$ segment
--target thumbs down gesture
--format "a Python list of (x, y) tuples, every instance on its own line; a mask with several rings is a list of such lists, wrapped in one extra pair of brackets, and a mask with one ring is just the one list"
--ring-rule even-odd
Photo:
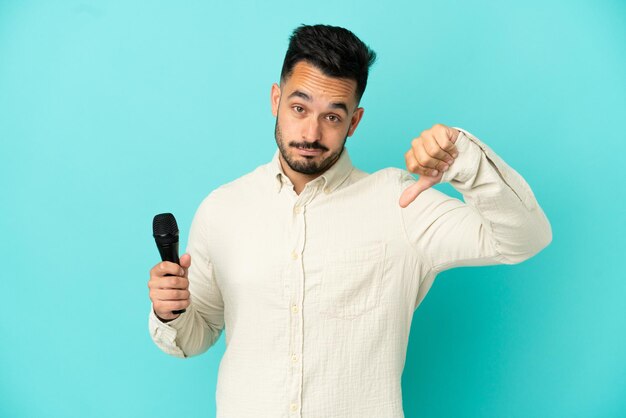
[(411, 147), (405, 154), (405, 158), (406, 166), (408, 171), (419, 175), (418, 181), (405, 189), (400, 197), (399, 203), (402, 208), (406, 207), (412, 202), (425, 190), (440, 182), (444, 171), (447, 171), (459, 154), (455, 143), (460, 133), (459, 130), (440, 124), (435, 124), (433, 127), (422, 132), (419, 137), (412, 140)]

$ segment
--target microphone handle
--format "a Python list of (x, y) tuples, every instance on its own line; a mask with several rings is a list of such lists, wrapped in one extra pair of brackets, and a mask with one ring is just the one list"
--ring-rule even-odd
[[(160, 254), (163, 261), (169, 261), (174, 263), (179, 264), (180, 262), (178, 254), (178, 242), (168, 245), (159, 245), (158, 248)], [(174, 314), (181, 314), (186, 312), (186, 308), (181, 310), (175, 310), (171, 312)], [(166, 274), (166, 276), (174, 276), (171, 274)]]

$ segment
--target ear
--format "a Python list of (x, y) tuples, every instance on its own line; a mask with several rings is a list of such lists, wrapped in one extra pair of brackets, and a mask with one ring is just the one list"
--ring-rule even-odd
[(271, 96), (270, 94), (272, 113), (274, 117), (276, 117), (278, 113), (278, 107), (280, 100), (281, 95), (281, 91), (279, 86), (277, 83), (273, 83), (272, 87), (271, 88)]
[(364, 112), (364, 108), (360, 107), (358, 108), (357, 108), (351, 119), (350, 123), (350, 127), (348, 132), (348, 136), (352, 136), (352, 135), (356, 129), (359, 123), (362, 118)]

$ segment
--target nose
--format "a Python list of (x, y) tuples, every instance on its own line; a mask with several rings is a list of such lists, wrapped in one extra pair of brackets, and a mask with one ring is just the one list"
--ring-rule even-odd
[(309, 118), (308, 122), (305, 126), (305, 130), (303, 133), (302, 139), (306, 140), (308, 142), (314, 142), (321, 139), (321, 131), (319, 122), (314, 118)]

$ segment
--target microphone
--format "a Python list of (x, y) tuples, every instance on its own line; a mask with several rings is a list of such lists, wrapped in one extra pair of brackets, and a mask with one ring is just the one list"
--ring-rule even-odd
[[(180, 262), (178, 253), (179, 247), (179, 230), (174, 216), (170, 213), (163, 213), (154, 216), (153, 223), (153, 236), (160, 254), (162, 261), (169, 261), (178, 264)], [(172, 311), (173, 314), (179, 314), (184, 313), (186, 309)], [(172, 276), (170, 273), (165, 276)]]

